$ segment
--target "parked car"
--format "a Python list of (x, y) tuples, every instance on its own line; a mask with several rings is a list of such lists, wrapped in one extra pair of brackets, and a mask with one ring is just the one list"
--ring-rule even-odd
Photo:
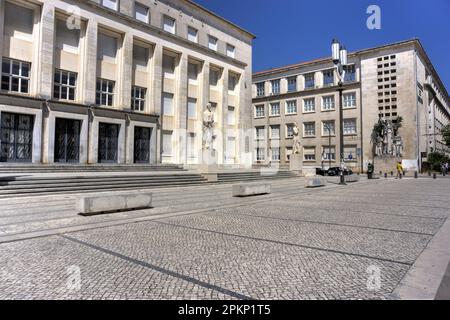
[[(327, 170), (327, 174), (330, 176), (339, 176), (340, 174), (342, 169), (339, 167), (332, 167)], [(351, 169), (345, 168), (343, 172), (344, 175), (352, 175), (353, 173)]]
[(316, 167), (316, 175), (318, 175), (325, 176), (327, 172), (327, 170), (325, 170), (319, 167)]

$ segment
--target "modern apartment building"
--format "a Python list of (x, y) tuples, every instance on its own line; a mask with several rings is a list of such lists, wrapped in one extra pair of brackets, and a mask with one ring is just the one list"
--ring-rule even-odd
[[(450, 152), (443, 142), (439, 129), (450, 122), (450, 102), (448, 93), (419, 40), (414, 39), (350, 53), (343, 86), (343, 105), (344, 159), (346, 165), (358, 172), (366, 170), (368, 163), (374, 160), (373, 144), (371, 140), (372, 130), (380, 115), (385, 119), (395, 122), (401, 117), (403, 121), (399, 133), (403, 140), (403, 163), (411, 170), (419, 169), (431, 151)], [(295, 123), (300, 127), (304, 166), (329, 167), (340, 165), (339, 133), (340, 127), (338, 81), (336, 70), (330, 57), (255, 73), (253, 78), (254, 165), (273, 165), (287, 166), (292, 149), (292, 128)]]
[(189, 0), (86, 0), (82, 1), (60, 0), (0, 0), (0, 48), (2, 63), (2, 74), (0, 98), (0, 163), (79, 163), (83, 164), (112, 163), (126, 164), (149, 163), (198, 164), (201, 147), (203, 110), (209, 102), (215, 113), (217, 137), (215, 141), (219, 164), (251, 165), (251, 139), (242, 132), (251, 131), (251, 115), (248, 109), (251, 105), (252, 43), (254, 36), (250, 33)]

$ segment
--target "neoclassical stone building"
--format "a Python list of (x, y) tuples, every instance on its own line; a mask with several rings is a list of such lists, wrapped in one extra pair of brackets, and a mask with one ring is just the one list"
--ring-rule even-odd
[[(374, 160), (373, 145), (371, 137), (373, 127), (381, 114), (385, 120), (397, 121), (399, 116), (403, 119), (399, 134), (402, 138), (404, 148), (402, 158), (404, 165), (411, 170), (417, 170), (426, 159), (429, 152), (436, 150), (450, 154), (450, 149), (443, 144), (440, 128), (450, 122), (450, 102), (448, 93), (419, 40), (415, 39), (349, 53), (349, 64), (343, 85), (343, 106), (344, 156), (345, 164), (358, 172), (367, 170), (368, 163)], [(293, 127), (296, 122), (300, 129), (304, 166), (327, 167), (340, 165), (339, 135), (340, 125), (338, 119), (339, 107), (338, 81), (335, 68), (330, 57), (255, 73), (253, 78), (254, 165), (288, 165), (292, 147)]]
[(198, 164), (202, 138), (202, 114), (207, 104), (211, 104), (215, 117), (216, 148), (219, 164), (247, 166), (252, 164), (251, 136), (251, 115), (248, 109), (251, 104), (252, 34), (189, 0), (86, 0), (82, 1), (62, 0), (0, 0), (0, 49), (2, 61), (2, 74), (0, 98), (0, 164), (19, 163), (117, 163), (121, 164), (148, 163)]

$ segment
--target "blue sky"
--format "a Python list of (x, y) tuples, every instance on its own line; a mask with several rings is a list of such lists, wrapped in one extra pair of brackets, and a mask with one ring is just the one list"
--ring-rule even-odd
[[(450, 92), (450, 0), (259, 0), (193, 0), (256, 35), (253, 51), (253, 68), (255, 72), (270, 68), (328, 56), (330, 55), (330, 45), (332, 38), (336, 37), (344, 43), (349, 51), (353, 51), (417, 37), (421, 40), (423, 45), (446, 87)], [(366, 21), (369, 16), (366, 12), (367, 7), (373, 3), (381, 7), (381, 30), (369, 30), (366, 26)]]

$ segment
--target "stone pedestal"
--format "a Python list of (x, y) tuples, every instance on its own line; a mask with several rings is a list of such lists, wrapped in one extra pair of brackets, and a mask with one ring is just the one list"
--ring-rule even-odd
[(290, 168), (289, 169), (294, 172), (298, 174), (300, 174), (302, 173), (303, 165), (303, 159), (301, 154), (291, 154), (290, 156), (290, 160), (289, 164)]
[(217, 182), (218, 178), (217, 179), (218, 172), (217, 155), (217, 151), (212, 149), (202, 149), (201, 159), (201, 163), (198, 167), (200, 174), (206, 178), (209, 182)]
[(387, 173), (389, 177), (391, 172), (395, 173), (394, 174), (395, 176), (396, 172), (397, 163), (402, 161), (402, 159), (398, 157), (392, 156), (376, 156), (374, 159), (374, 173), (379, 173), (381, 170), (382, 174)]

